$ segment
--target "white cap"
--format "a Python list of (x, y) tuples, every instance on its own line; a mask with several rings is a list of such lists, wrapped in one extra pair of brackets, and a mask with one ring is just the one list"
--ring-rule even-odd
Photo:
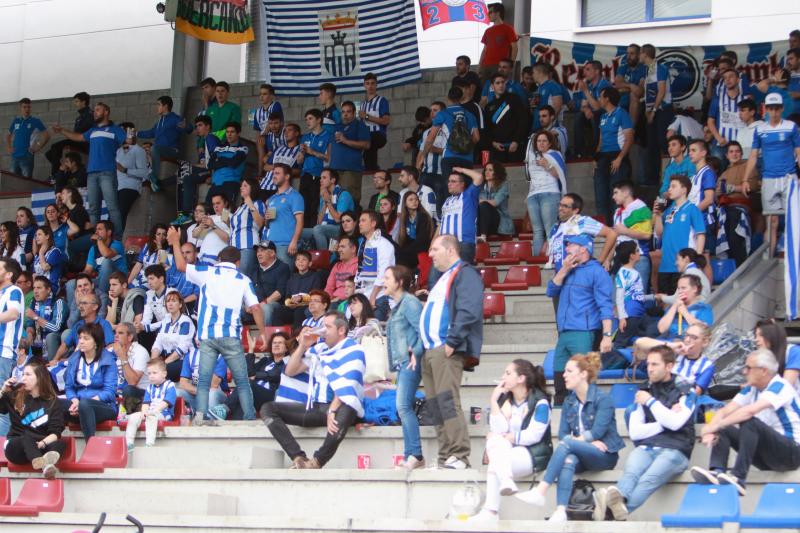
[(777, 93), (771, 93), (766, 96), (765, 101), (765, 106), (769, 106), (773, 105), (778, 106), (783, 106), (783, 100), (781, 95)]

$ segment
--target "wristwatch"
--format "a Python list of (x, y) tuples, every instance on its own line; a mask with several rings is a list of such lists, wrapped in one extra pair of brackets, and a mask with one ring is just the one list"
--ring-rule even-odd
[(329, 409), (327, 413), (329, 415), (333, 414), (334, 416), (337, 412), (337, 410), (335, 410)]
[(613, 336), (613, 332), (604, 332), (603, 335), (605, 337), (611, 337)]

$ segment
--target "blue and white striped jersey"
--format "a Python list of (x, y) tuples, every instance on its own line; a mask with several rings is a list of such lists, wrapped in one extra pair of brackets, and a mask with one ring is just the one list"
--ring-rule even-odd
[(800, 400), (796, 391), (788, 382), (778, 375), (775, 375), (768, 384), (764, 390), (759, 390), (750, 385), (745, 386), (732, 400), (741, 406), (751, 405), (762, 399), (766, 399), (772, 406), (756, 413), (755, 417), (780, 434), (800, 444)]
[[(390, 114), (389, 103), (385, 97), (376, 94), (374, 97), (361, 103), (360, 110), (373, 117), (381, 117)], [(387, 126), (377, 124), (368, 120), (364, 121), (371, 133), (376, 132), (386, 136)]]
[(246, 309), (258, 304), (254, 288), (250, 279), (239, 271), (235, 264), (220, 262), (213, 266), (203, 265), (187, 265), (186, 276), (189, 281), (196, 284), (201, 288), (197, 306), (198, 314), (198, 340), (222, 338), (240, 338), (242, 325), (240, 316), (243, 303)]
[(170, 421), (174, 418), (174, 409), (177, 397), (177, 392), (174, 383), (167, 379), (161, 385), (156, 385), (152, 383), (146, 387), (143, 402), (145, 404), (153, 404), (160, 401), (166, 401), (169, 406), (164, 409), (161, 412), (165, 420)]
[[(231, 216), (230, 221), (230, 226), (231, 230), (229, 244), (241, 250), (250, 249), (259, 241), (259, 236), (261, 228), (257, 226), (253, 214), (247, 204), (243, 202)], [(253, 203), (262, 218), (266, 215), (266, 206), (262, 200), (255, 200)]]
[(460, 242), (473, 244), (477, 243), (477, 218), (480, 188), (471, 183), (462, 194), (449, 196), (444, 202), (441, 213), (441, 222), (439, 228), (439, 235), (453, 234)]
[(273, 113), (279, 113), (283, 119), (283, 112), (281, 104), (277, 101), (273, 101), (268, 107), (260, 106), (255, 110), (253, 122), (253, 129), (263, 135), (267, 132), (268, 120), (269, 115)]
[(315, 382), (320, 376), (324, 379), (319, 388), (313, 383), (314, 401), (322, 403), (330, 403), (336, 396), (344, 403), (355, 410), (359, 417), (364, 415), (363, 399), (363, 392), (365, 365), (365, 356), (360, 344), (350, 338), (346, 338), (330, 348), (323, 342), (318, 343), (308, 351), (311, 357), (317, 359), (321, 372), (315, 371), (311, 373)]
[(425, 349), (431, 349), (439, 347), (445, 344), (450, 322), (448, 302), (448, 294), (453, 278), (461, 267), (461, 261), (456, 261), (437, 281), (430, 293), (420, 316), (420, 333)]
[[(269, 158), (268, 163), (273, 165), (280, 163), (286, 164), (293, 169), (299, 168), (297, 161), (297, 157), (300, 152), (301, 144), (298, 144), (292, 147), (285, 145), (278, 146)], [(274, 184), (272, 177), (272, 172), (270, 169), (261, 180), (260, 184), (260, 188), (266, 191), (278, 189)]]
[(176, 351), (182, 360), (186, 353), (193, 348), (196, 329), (189, 315), (181, 314), (177, 319), (173, 321), (172, 317), (168, 315), (161, 321), (159, 332), (153, 345), (153, 349), (157, 349), (160, 353), (170, 354)]
[(675, 365), (672, 372), (680, 381), (686, 382), (698, 387), (705, 391), (710, 384), (714, 374), (714, 364), (709, 359), (702, 355), (696, 359), (690, 359), (682, 355), (677, 357)]
[(16, 350), (22, 335), (24, 320), (24, 296), (21, 290), (15, 285), (9, 285), (0, 291), (0, 313), (12, 310), (16, 310), (19, 314), (18, 318), (0, 324), (0, 338), (2, 341), (2, 352), (0, 352), (0, 357), (11, 359), (16, 359), (17, 355)]

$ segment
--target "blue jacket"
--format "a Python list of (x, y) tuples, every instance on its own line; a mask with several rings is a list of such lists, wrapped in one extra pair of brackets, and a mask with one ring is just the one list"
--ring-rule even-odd
[(137, 131), (137, 137), (144, 139), (154, 139), (154, 144), (159, 147), (178, 148), (179, 139), (181, 133), (190, 133), (193, 128), (188, 125), (182, 128), (178, 124), (184, 119), (177, 114), (170, 111), (168, 114), (160, 116), (158, 120), (150, 130)]
[(590, 260), (576, 267), (569, 273), (561, 286), (556, 285), (551, 279), (547, 287), (547, 296), (552, 297), (559, 296), (559, 304), (557, 312), (557, 328), (559, 332), (566, 331), (589, 331), (601, 329), (603, 319), (613, 319), (613, 285), (609, 275), (598, 261), (594, 259)]
[(457, 352), (464, 352), (464, 369), (469, 371), (478, 365), (483, 341), (483, 295), (484, 287), (482, 279), (478, 272), (472, 265), (464, 264), (456, 275), (451, 285), (448, 297), (449, 313), (451, 320), (445, 343)]
[(420, 317), (422, 309), (422, 304), (413, 294), (405, 293), (403, 297), (393, 310), (387, 324), (387, 333), (390, 364), (392, 369), (403, 369), (409, 363), (409, 347), (416, 357), (418, 365), (424, 350), (419, 329)]
[(90, 386), (81, 385), (77, 381), (77, 374), (81, 352), (76, 350), (69, 358), (65, 375), (65, 390), (67, 399), (71, 400), (75, 398), (82, 399), (87, 399), (98, 396), (101, 401), (116, 408), (116, 395), (118, 376), (116, 357), (112, 352), (104, 349), (100, 355), (98, 369), (92, 377)]
[(240, 143), (237, 145), (224, 144), (216, 147), (210, 156), (210, 160), (207, 165), (212, 172), (212, 185), (221, 185), (227, 182), (240, 182), (243, 174), (248, 153), (248, 148)]
[(616, 453), (624, 448), (625, 444), (617, 432), (614, 403), (610, 396), (600, 390), (595, 383), (589, 385), (585, 403), (581, 413), (584, 429), (581, 435), (578, 417), (580, 403), (575, 393), (571, 392), (565, 399), (563, 404), (559, 432), (559, 441), (568, 436), (578, 437), (582, 435), (586, 442), (601, 440), (606, 446), (609, 453)]

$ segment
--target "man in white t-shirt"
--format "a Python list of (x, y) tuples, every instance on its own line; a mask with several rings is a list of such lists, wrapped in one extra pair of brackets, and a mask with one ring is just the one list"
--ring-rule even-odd
[(118, 384), (122, 391), (123, 398), (130, 397), (143, 398), (146, 389), (149, 384), (149, 380), (146, 370), (150, 356), (145, 348), (136, 341), (136, 332), (135, 327), (132, 323), (126, 322), (114, 326), (115, 337), (112, 349), (116, 356), (119, 378)]
[(756, 127), (765, 123), (760, 120), (756, 120), (756, 105), (754, 100), (746, 99), (739, 102), (738, 108), (739, 117), (743, 125), (738, 130), (736, 139), (742, 147), (743, 159), (745, 160), (749, 159), (752, 147)]
[[(230, 221), (229, 200), (223, 193), (218, 193), (213, 195), (211, 201), (214, 214), (203, 217), (195, 230), (195, 237), (202, 238), (198, 261), (199, 263), (213, 265), (217, 260), (218, 253), (228, 245), (231, 230), (229, 225)], [(177, 249), (176, 252), (181, 253)]]
[(692, 116), (688, 110), (682, 110), (676, 113), (675, 120), (667, 127), (666, 138), (668, 139), (674, 135), (681, 135), (689, 141), (695, 139), (703, 139), (704, 135), (703, 126)]
[[(746, 492), (745, 481), (752, 463), (761, 470), (774, 471), (793, 471), (800, 468), (800, 400), (794, 387), (778, 374), (779, 365), (773, 353), (766, 349), (758, 349), (747, 357), (744, 370), (747, 383), (728, 405), (716, 412), (710, 423), (706, 424), (702, 431), (702, 442), (711, 449), (710, 468), (693, 467), (690, 472), (697, 482), (707, 484), (733, 484), (743, 497)], [(738, 452), (733, 469), (727, 470), (728, 461), (731, 447)]]

